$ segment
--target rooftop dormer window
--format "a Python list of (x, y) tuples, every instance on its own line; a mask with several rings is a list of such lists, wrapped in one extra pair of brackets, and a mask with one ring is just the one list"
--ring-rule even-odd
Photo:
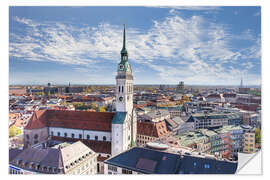
[(47, 171), (48, 168), (45, 166), (43, 167), (43, 171)]
[(56, 168), (54, 168), (54, 172), (57, 173), (58, 171), (58, 169)]

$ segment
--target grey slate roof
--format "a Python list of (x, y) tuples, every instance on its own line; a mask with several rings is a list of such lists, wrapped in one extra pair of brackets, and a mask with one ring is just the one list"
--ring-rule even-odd
[(237, 167), (238, 162), (232, 162), (213, 159), (203, 157), (199, 157), (188, 155), (182, 155), (170, 153), (149, 149), (147, 148), (136, 147), (113, 157), (103, 162), (104, 163), (131, 170), (145, 174), (235, 174)]
[(17, 155), (23, 151), (19, 149), (9, 149), (9, 162), (16, 158)]
[(31, 162), (39, 164), (44, 166), (55, 167), (60, 168), (58, 167), (63, 167), (63, 166), (61, 162), (61, 155), (59, 149), (50, 148), (42, 149), (40, 149), (31, 147), (24, 150), (18, 155), (16, 157), (14, 160), (14, 161), (21, 160), (24, 162)]
[(134, 147), (128, 151), (125, 152), (111, 158), (105, 161), (105, 163), (113, 165), (132, 170), (147, 174), (173, 174), (177, 173), (177, 171), (180, 165), (180, 156), (175, 154), (166, 153), (166, 152), (155, 151), (150, 149)]

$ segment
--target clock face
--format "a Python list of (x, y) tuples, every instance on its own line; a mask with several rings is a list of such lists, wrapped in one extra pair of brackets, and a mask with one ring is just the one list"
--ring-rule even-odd
[(124, 65), (121, 64), (119, 67), (120, 70), (123, 70), (124, 69)]
[(123, 97), (119, 97), (119, 101), (122, 102), (123, 101)]

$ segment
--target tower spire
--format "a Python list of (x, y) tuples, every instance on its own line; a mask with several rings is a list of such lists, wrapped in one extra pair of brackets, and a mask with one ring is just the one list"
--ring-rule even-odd
[(123, 24), (124, 28), (123, 39), (123, 47), (125, 50), (126, 43), (125, 32), (126, 26), (127, 25)]
[(124, 28), (123, 37), (123, 46), (121, 52), (122, 55), (127, 54), (126, 45), (126, 30), (125, 32), (126, 28), (126, 26), (127, 25), (123, 24)]

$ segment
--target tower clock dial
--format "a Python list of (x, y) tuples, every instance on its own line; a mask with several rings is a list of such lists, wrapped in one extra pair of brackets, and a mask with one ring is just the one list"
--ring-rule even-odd
[(119, 67), (120, 70), (123, 70), (124, 69), (124, 65), (121, 64)]
[(119, 101), (122, 102), (123, 101), (123, 97), (121, 97), (123, 96), (119, 97)]

